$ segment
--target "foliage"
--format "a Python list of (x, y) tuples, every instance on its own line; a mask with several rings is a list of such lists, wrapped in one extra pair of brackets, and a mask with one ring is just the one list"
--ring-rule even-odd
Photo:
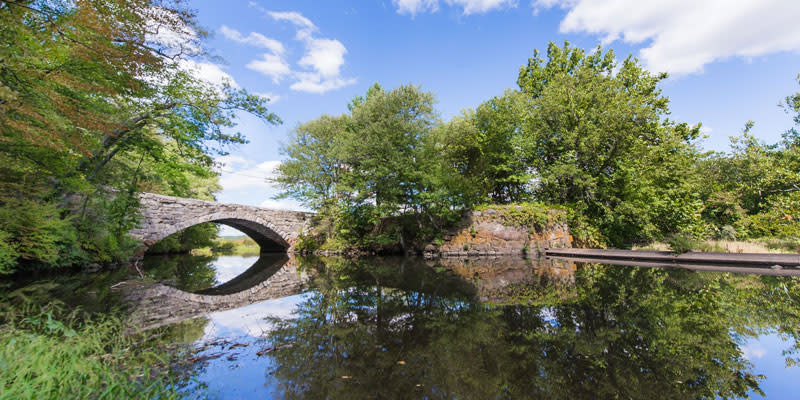
[(485, 206), (476, 208), (476, 210), (491, 208), (499, 211), (499, 217), (504, 225), (515, 227), (528, 227), (534, 231), (541, 232), (546, 228), (556, 224), (566, 222), (567, 214), (564, 210), (554, 206), (549, 206), (539, 203), (526, 202), (502, 206)]
[(522, 132), (518, 139), (524, 159), (535, 177), (534, 198), (545, 203), (566, 205), (591, 220), (609, 243), (618, 246), (660, 237), (688, 223), (695, 210), (689, 209), (676, 213), (676, 205), (691, 204), (694, 200), (691, 184), (691, 172), (697, 152), (693, 142), (699, 136), (699, 126), (692, 127), (669, 120), (668, 100), (657, 86), (667, 75), (652, 75), (640, 67), (635, 59), (628, 56), (617, 69), (614, 53), (598, 48), (592, 53), (565, 44), (562, 48), (550, 43), (545, 61), (537, 51), (520, 70), (518, 83), (526, 104), (521, 116)]
[[(63, 1), (25, 0), (0, 2), (0, 42), (11, 44), (0, 48), (0, 173), (0, 209), (9, 215), (30, 208), (39, 222), (46, 222), (39, 232), (5, 232), (17, 240), (9, 245), (19, 257), (23, 270), (31, 259), (54, 268), (88, 260), (109, 261), (124, 258), (131, 250), (131, 243), (123, 236), (136, 223), (137, 192), (144, 191), (209, 199), (218, 188), (212, 167), (214, 154), (225, 154), (229, 146), (246, 142), (242, 135), (233, 130), (237, 111), (252, 113), (266, 123), (279, 123), (279, 119), (266, 109), (266, 100), (230, 85), (213, 85), (199, 78), (192, 67), (209, 56), (202, 45), (206, 34), (182, 0), (159, 0)], [(33, 247), (29, 239), (36, 236), (45, 239)]]
[(152, 278), (158, 281), (171, 280), (171, 285), (181, 290), (192, 292), (216, 286), (216, 271), (212, 264), (216, 258), (211, 256), (191, 255), (186, 254), (177, 256), (151, 256), (145, 257), (144, 261), (143, 270)]
[(148, 249), (148, 253), (155, 254), (182, 253), (187, 253), (193, 249), (208, 247), (212, 247), (216, 245), (215, 239), (219, 232), (219, 227), (211, 222), (190, 227), (173, 234), (161, 240)]
[(800, 238), (800, 204), (800, 192), (792, 192), (788, 194), (773, 196), (766, 200), (764, 209), (761, 213), (749, 216), (744, 219), (743, 223), (751, 237)]
[(122, 331), (124, 325), (119, 318), (112, 316), (98, 316), (87, 318), (78, 312), (66, 313), (57, 306), (50, 305), (43, 308), (33, 307), (4, 308), (0, 335), (0, 399), (45, 399), (78, 398), (112, 399), (125, 398), (179, 398), (170, 381), (166, 355), (156, 349), (144, 348), (137, 344), (138, 337), (124, 335)]
[[(385, 398), (417, 397), (478, 399), (493, 398), (734, 398), (760, 392), (759, 381), (739, 347), (748, 325), (765, 326), (772, 324), (750, 312), (757, 310), (737, 297), (769, 302), (774, 284), (760, 285), (758, 278), (749, 277), (749, 287), (721, 276), (709, 276), (686, 271), (588, 265), (576, 271), (574, 284), (534, 283), (531, 292), (512, 287), (525, 301), (492, 305), (476, 300), (483, 294), (473, 292), (482, 280), (472, 281), (472, 273), (483, 268), (479, 265), (460, 278), (446, 269), (403, 262), (403, 268), (376, 260), (327, 259), (314, 267), (315, 290), (298, 307), (297, 313), (289, 318), (272, 318), (276, 328), (269, 333), (266, 344), (272, 351), (274, 369), (268, 372), (277, 379), (286, 398), (378, 397)], [(786, 315), (788, 328), (797, 317)]]
[(679, 254), (686, 253), (696, 249), (701, 245), (695, 238), (688, 234), (684, 233), (676, 233), (667, 238), (667, 243), (673, 252)]
[(432, 129), (437, 122), (433, 95), (408, 84), (389, 91), (376, 84), (365, 95), (354, 98), (348, 105), (349, 112), (339, 116), (325, 116), (299, 126), (290, 142), (283, 150), (289, 158), (279, 166), (276, 182), (285, 190), (282, 196), (290, 196), (317, 210), (322, 216), (330, 219), (325, 228), (326, 240), (335, 238), (362, 247), (404, 247), (404, 242), (432, 236), (431, 230), (437, 230), (457, 217), (468, 200), (463, 183), (458, 174), (439, 157), (441, 144)]
[(468, 183), (469, 196), (475, 198), (475, 202), (488, 202), (499, 204), (521, 202), (529, 198), (529, 183), (531, 179), (529, 169), (517, 148), (516, 139), (520, 134), (522, 121), (519, 117), (524, 106), (523, 99), (519, 92), (508, 90), (503, 96), (495, 97), (479, 105), (476, 110), (467, 110), (463, 114), (442, 125), (435, 131), (442, 146), (440, 156), (445, 158)]

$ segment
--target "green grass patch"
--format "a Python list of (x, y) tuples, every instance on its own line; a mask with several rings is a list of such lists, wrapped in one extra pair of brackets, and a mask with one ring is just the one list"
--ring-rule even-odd
[(123, 334), (124, 325), (117, 316), (81, 316), (76, 311), (60, 318), (58, 309), (51, 306), (23, 307), (22, 311), (12, 311), (6, 305), (2, 314), (4, 322), (0, 328), (0, 399), (105, 399), (148, 398), (171, 399), (180, 397), (169, 375), (170, 360), (167, 353), (142, 345), (140, 337)]
[(526, 202), (517, 204), (503, 205), (483, 205), (475, 208), (476, 211), (483, 211), (494, 210), (498, 211), (502, 223), (507, 226), (518, 227), (528, 227), (540, 232), (550, 226), (567, 221), (567, 214), (565, 210), (559, 207), (533, 202)]

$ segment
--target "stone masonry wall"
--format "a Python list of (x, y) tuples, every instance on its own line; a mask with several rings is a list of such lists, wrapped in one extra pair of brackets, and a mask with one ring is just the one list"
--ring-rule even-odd
[(162, 239), (185, 228), (205, 222), (217, 222), (231, 226), (247, 234), (262, 246), (262, 250), (290, 250), (299, 234), (306, 227), (313, 213), (268, 209), (245, 205), (227, 204), (146, 193), (141, 193), (140, 198), (142, 219), (138, 228), (130, 232), (131, 236), (141, 239), (145, 249)]
[(537, 229), (533, 226), (515, 226), (504, 218), (504, 208), (520, 206), (499, 206), (495, 208), (469, 212), (456, 227), (445, 235), (441, 244), (433, 243), (427, 246), (424, 253), (426, 257), (463, 257), (509, 255), (519, 256), (526, 255), (536, 256), (543, 255), (544, 248), (559, 248), (572, 247), (572, 239), (566, 222), (559, 222), (549, 223), (542, 229)]
[(143, 282), (139, 280), (124, 281), (117, 285), (115, 290), (119, 291), (124, 302), (130, 307), (128, 324), (131, 330), (146, 330), (220, 311), (228, 310), (261, 301), (289, 296), (303, 291), (310, 277), (307, 273), (300, 272), (291, 260), (267, 279), (239, 292), (225, 295), (207, 295), (187, 292), (163, 284)]

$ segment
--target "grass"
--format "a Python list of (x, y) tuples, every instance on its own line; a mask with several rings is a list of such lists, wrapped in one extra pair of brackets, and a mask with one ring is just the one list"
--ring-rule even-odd
[[(746, 241), (718, 240), (708, 240), (700, 242), (693, 251), (710, 252), (741, 253), (800, 253), (800, 241), (796, 240), (766, 239)], [(661, 242), (656, 242), (643, 246), (633, 246), (634, 250), (672, 251), (669, 244)]]
[(112, 316), (79, 317), (74, 312), (64, 317), (57, 317), (53, 307), (29, 307), (27, 312), (11, 311), (6, 305), (2, 314), (4, 322), (0, 328), (0, 399), (106, 399), (149, 398), (170, 399), (180, 397), (169, 378), (169, 361), (167, 355), (154, 349), (143, 348), (136, 336), (123, 335), (123, 324), (119, 318)]
[(260, 246), (253, 240), (246, 236), (224, 236), (216, 238), (214, 247), (208, 247), (192, 250), (192, 255), (204, 255), (208, 256), (219, 255), (258, 256), (261, 252)]

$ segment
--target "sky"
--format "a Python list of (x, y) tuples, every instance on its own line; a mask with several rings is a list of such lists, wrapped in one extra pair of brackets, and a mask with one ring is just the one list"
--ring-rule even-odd
[(226, 79), (238, 86), (271, 99), (270, 108), (284, 123), (271, 127), (248, 115), (241, 115), (237, 129), (251, 141), (230, 151), (230, 155), (218, 157), (222, 188), (217, 201), (287, 209), (303, 209), (292, 200), (273, 200), (279, 190), (266, 180), (283, 158), (280, 147), (288, 141), (295, 126), (325, 114), (337, 115), (346, 112), (346, 104), (376, 82), (387, 88), (412, 83), (436, 95), (439, 114), (444, 121), (514, 87), (519, 70), (536, 48), (543, 52), (550, 41), (592, 49), (598, 45), (612, 49), (620, 61), (631, 54), (652, 72), (669, 72), (670, 76), (660, 87), (670, 99), (671, 120), (703, 125), (703, 149), (727, 151), (730, 136), (738, 135), (748, 120), (755, 121), (754, 135), (772, 144), (792, 125), (791, 116), (778, 106), (786, 96), (800, 90), (797, 79), (800, 68), (800, 0), (685, 0), (663, 1), (619, 0), (368, 0), (355, 1), (311, 0), (273, 1), (229, 0), (203, 0), (191, 2), (200, 24), (210, 32), (209, 47), (220, 59), (196, 61), (197, 74), (213, 83)]

